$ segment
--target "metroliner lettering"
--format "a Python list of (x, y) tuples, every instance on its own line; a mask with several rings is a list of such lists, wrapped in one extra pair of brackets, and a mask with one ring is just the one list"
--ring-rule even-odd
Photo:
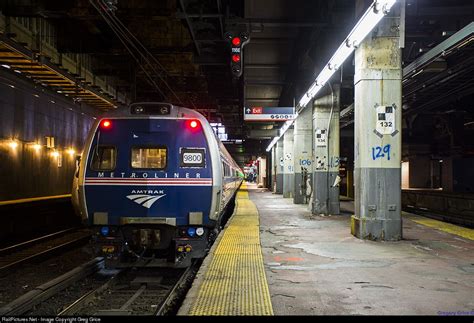
[[(119, 177), (116, 177), (114, 172), (111, 172), (107, 174), (104, 172), (98, 172), (97, 174), (97, 178), (152, 178), (162, 178), (167, 179), (168, 177), (168, 173), (149, 173), (145, 172), (141, 174), (138, 174), (134, 172), (127, 175), (127, 173), (123, 172), (121, 172)], [(201, 176), (200, 173), (195, 173), (193, 178), (190, 173), (179, 174), (181, 173), (173, 173), (173, 177), (171, 178), (187, 178), (185, 179), (199, 178), (200, 180)]]

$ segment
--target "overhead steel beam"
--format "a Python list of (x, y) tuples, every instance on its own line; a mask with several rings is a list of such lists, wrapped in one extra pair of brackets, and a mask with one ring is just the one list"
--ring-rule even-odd
[(278, 135), (278, 133), (279, 129), (262, 130), (258, 129), (256, 130), (250, 130), (248, 134), (249, 139), (250, 138), (269, 139), (274, 137)]
[(444, 41), (432, 49), (422, 56), (418, 58), (403, 69), (403, 77), (405, 78), (416, 72), (421, 68), (435, 59), (440, 56), (445, 56), (448, 52), (457, 47), (463, 46), (470, 42), (474, 40), (474, 22), (472, 22), (466, 26)]
[(245, 101), (263, 102), (279, 101), (281, 99), (279, 98), (245, 98)]
[(221, 13), (221, 0), (216, 0), (217, 4), (217, 8), (219, 16), (219, 21), (221, 33), (221, 37), (224, 38), (224, 30), (223, 21), (223, 17)]
[(227, 19), (227, 24), (238, 25), (263, 25), (269, 27), (322, 27), (327, 25), (327, 22), (303, 21), (293, 21), (278, 19), (261, 19), (251, 18), (249, 19)]
[(202, 55), (201, 54), (200, 48), (195, 36), (191, 21), (190, 21), (189, 17), (186, 13), (185, 5), (184, 4), (183, 0), (179, 0), (180, 5), (183, 11), (184, 16), (183, 16), (186, 21), (189, 31), (190, 31), (191, 37), (195, 46), (198, 56)]
[[(182, 19), (187, 17), (190, 18), (218, 18), (220, 19), (224, 16), (221, 14), (212, 14), (208, 13), (204, 14), (196, 14), (192, 13), (192, 14), (181, 13), (177, 13), (176, 16), (178, 18)], [(219, 7), (219, 4), (218, 5)]]
[(249, 69), (279, 69), (286, 68), (287, 64), (246, 64), (245, 63), (244, 68)]
[(289, 83), (285, 81), (280, 81), (262, 80), (256, 80), (248, 79), (244, 81), (245, 85), (268, 85), (283, 86)]

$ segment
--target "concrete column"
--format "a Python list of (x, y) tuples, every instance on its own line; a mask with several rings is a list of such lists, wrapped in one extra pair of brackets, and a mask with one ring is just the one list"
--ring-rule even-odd
[(339, 151), (340, 147), (339, 142), (340, 138), (339, 119), (340, 89), (339, 85), (332, 85), (332, 90), (329, 86), (329, 94), (315, 100), (313, 104), (313, 140), (314, 144), (313, 187), (313, 203), (312, 214), (323, 214), (327, 215), (340, 213), (338, 176), (339, 172)]
[(295, 121), (294, 126), (294, 195), (293, 199), (295, 204), (307, 204), (311, 194), (312, 186), (311, 180), (312, 178), (312, 161), (313, 157), (312, 148), (313, 143), (312, 138), (312, 109), (308, 107), (309, 108), (304, 109)]
[(260, 183), (263, 187), (267, 187), (267, 159), (264, 157), (259, 157), (258, 160), (259, 160), (258, 167), (258, 177), (257, 182), (258, 186)]
[(276, 146), (275, 144), (271, 150), (271, 166), (269, 174), (271, 174), (270, 190), (275, 193), (276, 187), (275, 188), (276, 183), (276, 169), (277, 165), (276, 158)]
[(294, 186), (294, 172), (293, 157), (294, 153), (293, 149), (294, 143), (294, 129), (288, 129), (285, 133), (283, 137), (283, 157), (284, 161), (283, 172), (283, 198), (289, 198), (293, 197), (294, 193), (293, 194)]
[(398, 17), (386, 17), (379, 24), (372, 34), (367, 37), (355, 51), (355, 173), (355, 214), (352, 218), (351, 229), (352, 234), (361, 239), (380, 240), (399, 240), (402, 236), (401, 209), (401, 151), (402, 143), (401, 139), (402, 119), (401, 96), (402, 86), (401, 49), (399, 48)]
[(276, 173), (275, 171), (276, 177), (276, 188), (275, 193), (278, 194), (283, 194), (283, 137), (278, 140), (278, 141), (276, 145)]

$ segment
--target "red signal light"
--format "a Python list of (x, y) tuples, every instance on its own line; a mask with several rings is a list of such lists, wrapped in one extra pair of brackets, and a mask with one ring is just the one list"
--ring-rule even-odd
[(240, 55), (236, 54), (232, 55), (232, 61), (236, 63), (237, 63), (239, 62), (241, 58), (240, 59)]
[(105, 129), (107, 129), (111, 128), (112, 123), (111, 122), (110, 120), (102, 120), (101, 123), (101, 127)]
[(232, 45), (235, 46), (239, 46), (241, 43), (241, 39), (238, 37), (234, 37), (232, 40)]
[(186, 122), (188, 128), (192, 130), (196, 130), (199, 129), (200, 125), (200, 122), (197, 120), (188, 120), (187, 124)]

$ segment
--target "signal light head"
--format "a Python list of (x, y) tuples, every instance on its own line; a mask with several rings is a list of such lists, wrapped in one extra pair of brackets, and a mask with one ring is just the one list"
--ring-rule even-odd
[(240, 55), (236, 54), (232, 55), (232, 61), (236, 63), (237, 63), (239, 62), (241, 58), (240, 59)]
[(101, 128), (106, 129), (110, 129), (112, 124), (110, 120), (102, 120), (100, 124), (101, 126)]
[(231, 41), (233, 46), (240, 46), (241, 42), (241, 39), (239, 37), (235, 37), (231, 39), (233, 40)]

